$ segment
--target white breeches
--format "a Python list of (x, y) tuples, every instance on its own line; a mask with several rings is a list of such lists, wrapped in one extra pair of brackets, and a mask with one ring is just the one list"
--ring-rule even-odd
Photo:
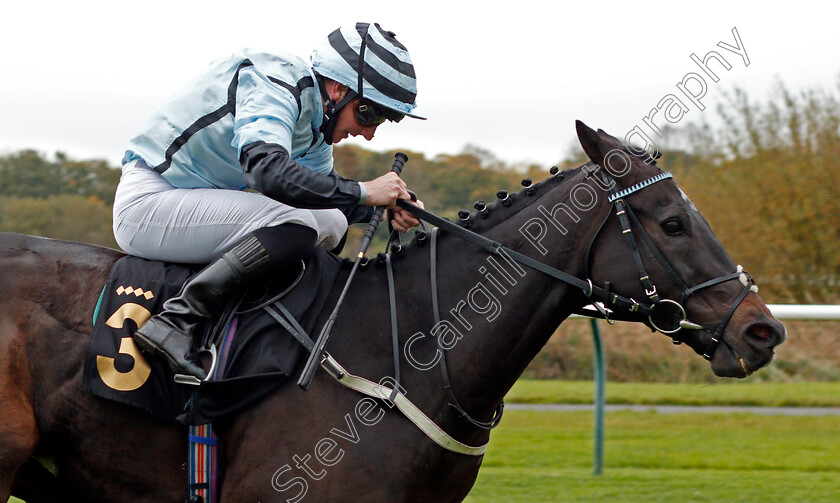
[(338, 209), (300, 209), (278, 202), (258, 193), (223, 189), (180, 189), (173, 186), (160, 175), (139, 160), (124, 165), (115, 198), (113, 216), (114, 235), (119, 246), (127, 253), (149, 259), (188, 263), (208, 263), (231, 248), (245, 236), (256, 229), (288, 223), (294, 223), (310, 227), (318, 233), (316, 245), (331, 249), (337, 246), (347, 229), (347, 219)]

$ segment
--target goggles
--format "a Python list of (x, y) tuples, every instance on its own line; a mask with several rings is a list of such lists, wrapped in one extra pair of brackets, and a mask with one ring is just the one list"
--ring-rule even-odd
[(357, 103), (354, 108), (354, 114), (357, 122), (364, 127), (373, 127), (383, 124), (387, 119), (398, 123), (405, 115), (383, 107), (379, 107), (369, 100), (362, 98)]

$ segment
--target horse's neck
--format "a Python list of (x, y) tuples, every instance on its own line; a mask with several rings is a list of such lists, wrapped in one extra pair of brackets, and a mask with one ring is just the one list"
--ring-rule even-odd
[[(438, 292), (441, 323), (438, 332), (447, 346), (453, 346), (445, 352), (451, 380), (461, 405), (479, 419), (485, 419), (547, 341), (556, 328), (581, 302), (580, 291), (542, 273), (497, 255), (487, 253), (453, 235), (444, 233), (438, 242)], [(579, 277), (584, 274), (586, 247), (597, 229), (585, 222), (567, 226), (565, 235), (546, 223), (549, 234), (541, 241), (548, 251), (545, 256), (519, 231), (531, 218), (540, 218), (539, 206), (550, 209), (565, 196), (543, 197), (539, 194), (520, 202), (528, 206), (484, 232), (486, 236), (515, 250)], [(496, 211), (513, 211), (499, 206)]]

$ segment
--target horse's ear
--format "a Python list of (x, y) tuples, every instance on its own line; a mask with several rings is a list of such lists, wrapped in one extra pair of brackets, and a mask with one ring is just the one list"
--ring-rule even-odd
[(605, 138), (611, 141), (616, 143), (621, 144), (621, 140), (609, 134), (605, 131), (599, 128), (597, 132), (603, 138)]
[(592, 129), (579, 120), (576, 120), (576, 129), (579, 140), (584, 151), (591, 160), (600, 165), (606, 153), (602, 151), (604, 140)]

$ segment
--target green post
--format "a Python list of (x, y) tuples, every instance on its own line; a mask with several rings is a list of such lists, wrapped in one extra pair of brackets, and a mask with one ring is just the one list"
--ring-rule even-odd
[(595, 414), (594, 449), (594, 462), (593, 475), (599, 475), (603, 472), (604, 440), (604, 414), (605, 392), (605, 371), (604, 356), (599, 329), (596, 319), (592, 318), (590, 321), (592, 329), (594, 346), (594, 363), (595, 385), (594, 410)]

